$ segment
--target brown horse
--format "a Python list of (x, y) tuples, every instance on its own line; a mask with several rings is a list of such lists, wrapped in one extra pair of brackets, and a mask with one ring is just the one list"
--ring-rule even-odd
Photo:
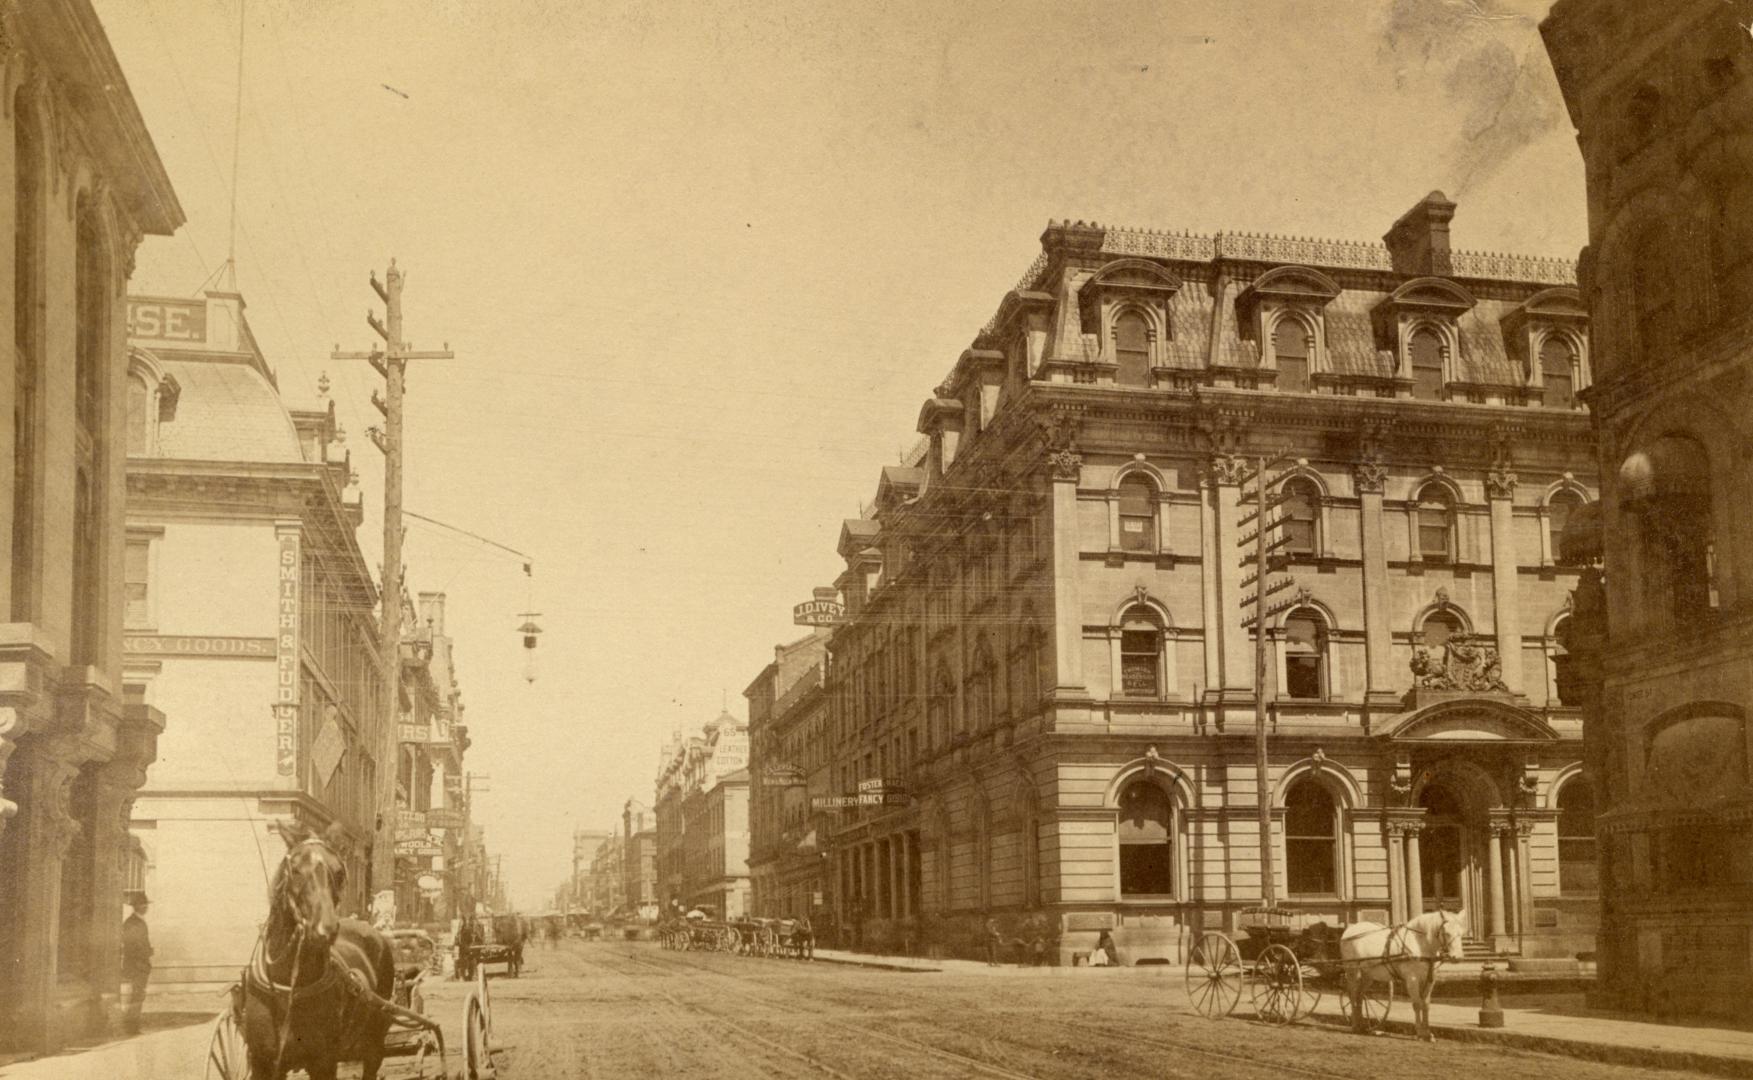
[(386, 999), (394, 993), (394, 947), (388, 939), (364, 921), (341, 918), (337, 910), (346, 871), (336, 852), (341, 826), (334, 824), (319, 838), (297, 823), (280, 829), (288, 849), (271, 885), (269, 918), (244, 979), (244, 1031), (252, 1077), (281, 1080), (292, 1070), (303, 1068), (311, 1080), (335, 1080), (338, 1061), (361, 1061), (363, 1080), (377, 1080), (390, 1017), (367, 1001), (360, 984)]

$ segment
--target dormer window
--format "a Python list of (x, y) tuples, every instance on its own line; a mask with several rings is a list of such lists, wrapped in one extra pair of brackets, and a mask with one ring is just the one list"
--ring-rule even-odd
[(1549, 408), (1569, 410), (1577, 408), (1576, 392), (1588, 385), (1586, 357), (1589, 317), (1576, 288), (1558, 287), (1537, 292), (1504, 317), (1501, 324), (1505, 342), (1528, 388), (1526, 401)]
[(1564, 339), (1555, 335), (1548, 337), (1541, 347), (1540, 356), (1541, 375), (1545, 390), (1545, 405), (1563, 409), (1575, 408), (1575, 371), (1577, 360), (1575, 349)]
[(1426, 326), (1414, 332), (1407, 345), (1407, 350), (1413, 384), (1412, 393), (1414, 398), (1425, 400), (1442, 400), (1445, 382), (1442, 341), (1435, 331)]
[(1262, 365), (1277, 372), (1274, 386), (1281, 391), (1303, 394), (1312, 390), (1315, 375), (1331, 371), (1323, 353), (1322, 328), (1326, 306), (1342, 292), (1337, 283), (1321, 272), (1302, 266), (1281, 266), (1265, 272), (1237, 296), (1237, 317), (1244, 334), (1261, 343)]
[(1310, 357), (1309, 336), (1300, 322), (1292, 316), (1281, 316), (1273, 336), (1273, 349), (1278, 372), (1277, 390), (1290, 392), (1307, 392), (1309, 388)]
[(1116, 380), (1120, 385), (1149, 386), (1151, 361), (1150, 352), (1150, 329), (1147, 321), (1139, 312), (1128, 310), (1119, 315), (1114, 324), (1115, 359), (1118, 366)]
[(1147, 259), (1129, 258), (1106, 263), (1078, 288), (1078, 304), (1083, 333), (1099, 335), (1097, 362), (1110, 366), (1116, 384), (1141, 387), (1152, 385), (1152, 369), (1168, 366), (1166, 350), (1173, 335), (1169, 304), (1182, 282), (1166, 268)]

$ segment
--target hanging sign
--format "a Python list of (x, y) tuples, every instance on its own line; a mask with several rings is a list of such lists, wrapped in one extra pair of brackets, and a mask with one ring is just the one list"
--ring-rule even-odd
[(814, 589), (814, 598), (810, 601), (793, 607), (794, 624), (814, 627), (838, 625), (844, 618), (844, 607), (836, 598), (836, 591), (830, 588)]

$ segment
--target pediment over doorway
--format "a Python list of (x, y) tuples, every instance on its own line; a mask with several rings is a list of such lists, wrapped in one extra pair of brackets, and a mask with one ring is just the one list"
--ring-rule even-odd
[(1425, 695), (1418, 695), (1413, 708), (1389, 719), (1380, 730), (1381, 737), (1392, 742), (1504, 743), (1544, 743), (1561, 741), (1559, 733), (1534, 712), (1503, 698), (1465, 695), (1428, 700)]

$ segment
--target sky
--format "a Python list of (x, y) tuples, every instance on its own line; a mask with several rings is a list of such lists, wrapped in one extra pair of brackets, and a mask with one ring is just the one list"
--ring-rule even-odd
[[(368, 506), (360, 541), (375, 567), (381, 548), (381, 459), (363, 434), (375, 422), (370, 368), (328, 354), (370, 346), (368, 273), (395, 257), (406, 274), (406, 337), (419, 349), (453, 348), (455, 360), (413, 361), (407, 400), (407, 508), (530, 554), (533, 563), (413, 520), (405, 554), (411, 590), (445, 590), (480, 790), (475, 809), (519, 904), (540, 910), (568, 872), (572, 827), (609, 828), (629, 797), (649, 802), (664, 737), (747, 707), (740, 694), (796, 629), (789, 609), (837, 577), (839, 524), (873, 496), (878, 472), (915, 442), (917, 410), (1035, 255), (1050, 218), (1199, 231), (1235, 230), (1370, 240), (1433, 188), (1455, 199), (1457, 247), (1575, 257), (1586, 236), (1581, 158), (1535, 26), (1549, 0), (1253, 0), (672, 3), (404, 0), (93, 0), (189, 219), (176, 236), (145, 241), (131, 291), (195, 296), (231, 252), (235, 153), (235, 275), (253, 327), (292, 405), (312, 400), (326, 371)], [(529, 610), (544, 628), (532, 683), (515, 628)]]

